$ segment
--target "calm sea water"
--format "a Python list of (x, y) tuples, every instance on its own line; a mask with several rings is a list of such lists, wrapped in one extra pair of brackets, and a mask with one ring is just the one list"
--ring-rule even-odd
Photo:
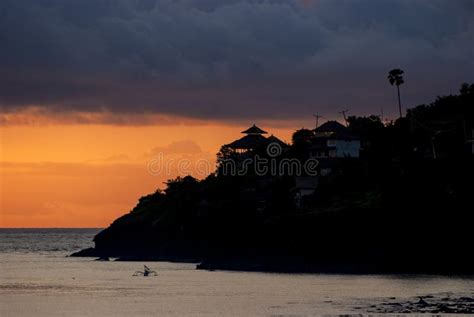
[(440, 295), (472, 296), (474, 292), (474, 280), (470, 278), (456, 278), (421, 276), (389, 276), (309, 275), (231, 272), (211, 272), (195, 270), (195, 265), (162, 262), (144, 263), (158, 271), (158, 277), (132, 277), (134, 271), (142, 269), (143, 262), (99, 262), (89, 258), (70, 258), (65, 256), (72, 252), (92, 245), (92, 237), (97, 233), (98, 229), (0, 229), (0, 316), (125, 316), (148, 315), (168, 316), (299, 316), (353, 314), (365, 313), (373, 305), (395, 300), (402, 301), (431, 294)]

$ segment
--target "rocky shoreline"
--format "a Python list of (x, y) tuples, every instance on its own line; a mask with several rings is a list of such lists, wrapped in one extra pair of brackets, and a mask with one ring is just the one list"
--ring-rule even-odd
[(161, 261), (165, 262), (188, 263), (195, 263), (197, 264), (201, 262), (200, 260), (194, 257), (189, 257), (166, 255), (110, 255), (110, 253), (105, 252), (101, 252), (92, 247), (85, 249), (73, 253), (68, 256), (73, 257), (87, 257), (96, 258), (96, 260), (102, 260), (111, 258), (115, 261), (125, 261), (148, 262)]
[(362, 305), (354, 308), (357, 310), (363, 311), (364, 313), (385, 314), (440, 314), (474, 314), (474, 294), (463, 294), (441, 293), (439, 294), (433, 294), (405, 299), (398, 300), (395, 298), (380, 299), (379, 303), (362, 303)]

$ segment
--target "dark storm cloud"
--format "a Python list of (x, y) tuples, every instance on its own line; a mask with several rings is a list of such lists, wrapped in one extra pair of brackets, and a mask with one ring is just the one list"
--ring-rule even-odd
[(394, 108), (393, 90), (385, 80), (388, 69), (399, 67), (405, 69), (407, 77), (403, 97), (406, 105), (428, 102), (437, 95), (454, 92), (462, 81), (474, 81), (474, 5), (472, 1), (401, 1), (234, 0), (4, 0), (0, 2), (0, 104), (3, 112), (11, 112), (32, 105), (44, 107), (53, 112), (76, 111), (111, 111), (121, 113), (151, 112), (202, 118), (280, 118), (308, 116), (317, 111), (330, 114), (345, 106), (358, 113), (378, 112), (381, 107)]

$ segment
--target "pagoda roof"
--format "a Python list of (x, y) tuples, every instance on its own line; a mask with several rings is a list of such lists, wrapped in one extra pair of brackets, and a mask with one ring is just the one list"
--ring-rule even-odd
[(227, 145), (229, 147), (233, 149), (253, 149), (257, 147), (268, 140), (266, 138), (260, 134), (249, 134)]
[(253, 125), (253, 126), (244, 131), (240, 132), (246, 134), (258, 134), (256, 135), (263, 134), (267, 134), (267, 132), (261, 129), (254, 124)]
[(288, 144), (278, 138), (272, 134), (271, 136), (266, 139), (268, 143), (276, 143), (282, 146), (283, 147), (288, 147)]

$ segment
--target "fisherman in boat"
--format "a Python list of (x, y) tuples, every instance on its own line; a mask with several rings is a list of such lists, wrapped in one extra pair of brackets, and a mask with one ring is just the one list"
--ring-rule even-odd
[(150, 268), (145, 265), (144, 266), (144, 270), (143, 274), (144, 276), (148, 276), (152, 271)]
[(145, 265), (144, 266), (144, 271), (137, 271), (132, 275), (135, 276), (141, 276), (139, 275), (145, 276), (149, 276), (153, 274), (154, 276), (158, 276), (157, 275), (156, 271), (151, 270), (150, 268)]

